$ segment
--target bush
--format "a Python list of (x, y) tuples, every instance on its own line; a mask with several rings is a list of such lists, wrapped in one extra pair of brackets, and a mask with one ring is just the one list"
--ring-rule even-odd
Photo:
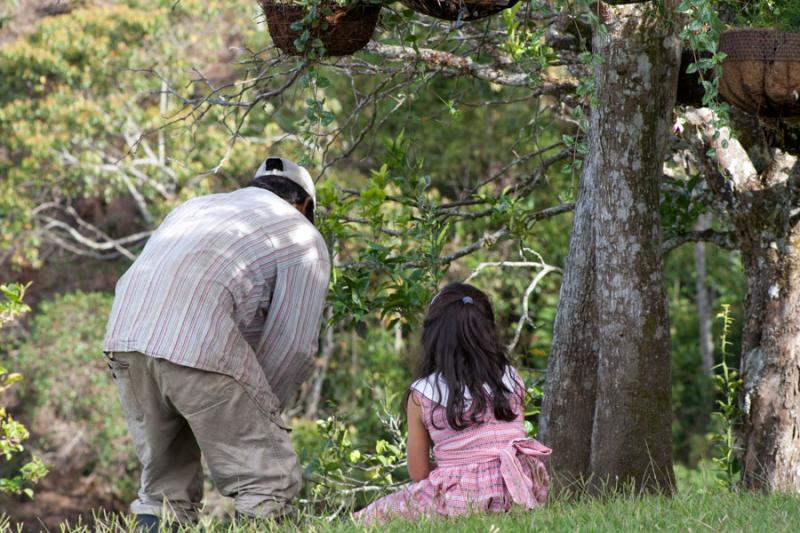
[[(47, 469), (38, 457), (26, 457), (24, 443), (30, 436), (27, 428), (8, 414), (4, 405), (0, 403), (0, 458), (4, 459), (0, 466), (0, 493), (23, 493), (33, 498), (33, 489), (29, 487), (47, 474)], [(22, 301), (26, 287), (18, 284), (0, 285), (0, 292), (3, 296), (0, 302), (0, 331), (7, 324), (12, 322), (30, 310)], [(23, 379), (21, 374), (9, 371), (0, 360), (0, 395)]]
[(28, 378), (21, 391), (28, 419), (34, 432), (39, 438), (39, 448), (57, 451), (58, 467), (96, 475), (109, 482), (113, 495), (128, 499), (135, 490), (137, 462), (119, 403), (116, 389), (102, 357), (102, 341), (112, 300), (109, 294), (76, 292), (59, 296), (39, 306), (28, 338), (17, 351), (17, 366)]

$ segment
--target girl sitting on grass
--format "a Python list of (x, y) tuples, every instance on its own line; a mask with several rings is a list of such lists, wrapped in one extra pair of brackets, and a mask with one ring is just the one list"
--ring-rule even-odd
[[(542, 462), (552, 451), (528, 436), (523, 425), (523, 399), (525, 390), (518, 373), (510, 364), (495, 327), (491, 304), (484, 293), (469, 284), (454, 283), (445, 287), (432, 301), (423, 325), (423, 351), (417, 380), (411, 386), (406, 396), (408, 422), (407, 463), (410, 476), (414, 482), (397, 492), (381, 498), (355, 514), (357, 520), (372, 522), (398, 516), (408, 518), (436, 515), (451, 516), (484, 511), (495, 512), (508, 511), (514, 503), (528, 509), (544, 504), (548, 489), (548, 475)], [(435, 461), (430, 461), (431, 447)]]

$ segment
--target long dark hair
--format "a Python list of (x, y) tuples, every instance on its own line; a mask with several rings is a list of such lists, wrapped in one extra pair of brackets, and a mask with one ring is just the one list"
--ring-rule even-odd
[[(450, 427), (459, 430), (483, 421), (482, 417), (491, 398), (495, 419), (511, 422), (516, 416), (510, 404), (511, 391), (503, 382), (509, 361), (495, 326), (492, 306), (487, 296), (474, 286), (463, 283), (452, 283), (443, 288), (433, 299), (423, 323), (422, 352), (418, 365), (416, 379), (439, 375), (446, 385), (449, 392), (445, 407), (447, 421)], [(466, 406), (465, 391), (471, 396), (471, 406)]]

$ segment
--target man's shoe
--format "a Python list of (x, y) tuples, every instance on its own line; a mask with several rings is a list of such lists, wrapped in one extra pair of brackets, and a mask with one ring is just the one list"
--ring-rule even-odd
[[(137, 533), (159, 533), (160, 529), (160, 520), (157, 516), (146, 514), (136, 515)], [(168, 524), (168, 531), (172, 531), (173, 533), (177, 533), (180, 527), (178, 523), (173, 522)]]
[(158, 517), (153, 515), (145, 514), (136, 515), (136, 522), (137, 530), (141, 533), (158, 533), (159, 529), (160, 521)]

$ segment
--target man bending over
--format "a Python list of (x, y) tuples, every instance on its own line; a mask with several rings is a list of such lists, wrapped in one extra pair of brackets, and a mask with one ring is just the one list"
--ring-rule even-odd
[(145, 530), (155, 531), (161, 518), (183, 524), (195, 520), (203, 492), (201, 453), (205, 458), (215, 485), (223, 495), (234, 497), (237, 514), (247, 517), (279, 516), (299, 490), (301, 478), (296, 457), (280, 412), (296, 393), (312, 369), (331, 266), (325, 242), (314, 225), (315, 188), (307, 170), (283, 158), (267, 158), (248, 185), (234, 192), (197, 197), (173, 210), (153, 234), (141, 254), (118, 282), (103, 349), (117, 385), (123, 410), (142, 468), (140, 490), (130, 509)]

